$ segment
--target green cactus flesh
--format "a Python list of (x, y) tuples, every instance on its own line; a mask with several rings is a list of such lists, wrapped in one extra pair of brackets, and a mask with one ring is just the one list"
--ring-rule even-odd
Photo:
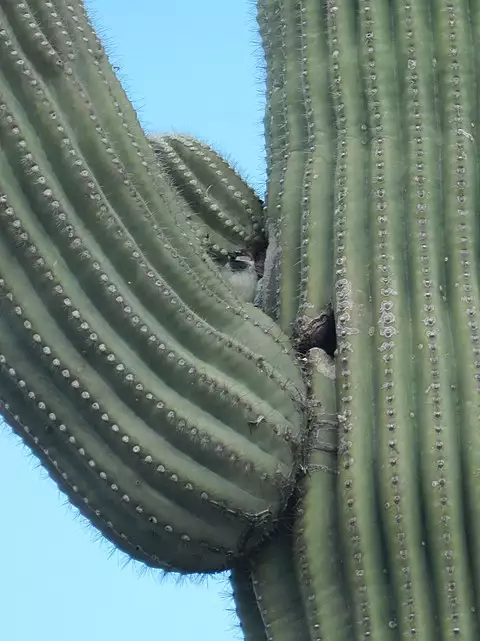
[(303, 426), (303, 383), (286, 338), (262, 312), (241, 303), (206, 260), (185, 219), (188, 206), (159, 171), (155, 157), (89, 25), (80, 3), (39, 2), (28, 3), (6, 2), (0, 9), (0, 296), (0, 384), (4, 413), (9, 423), (23, 436), (74, 504), (109, 538), (132, 556), (154, 566), (183, 571), (214, 571), (230, 566), (234, 559), (255, 547), (272, 527), (292, 490)]

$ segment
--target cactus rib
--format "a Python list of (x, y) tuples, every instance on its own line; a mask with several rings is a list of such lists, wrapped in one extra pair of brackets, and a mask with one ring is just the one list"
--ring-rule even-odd
[(372, 348), (372, 340), (369, 330), (373, 323), (370, 304), (371, 256), (370, 252), (371, 224), (367, 186), (369, 149), (364, 131), (367, 114), (360, 65), (361, 45), (356, 23), (356, 8), (351, 4), (331, 2), (328, 6), (328, 32), (331, 63), (331, 82), (336, 118), (337, 142), (335, 188), (335, 313), (337, 325), (338, 348), (337, 363), (338, 409), (340, 425), (338, 490), (341, 508), (340, 519), (345, 548), (345, 559), (354, 609), (353, 616), (355, 632), (359, 639), (368, 637), (390, 639), (393, 631), (389, 628), (390, 606), (381, 556), (381, 544), (378, 527), (378, 509), (375, 478), (371, 463), (374, 459), (373, 416), (374, 382), (369, 366)]
[(292, 524), (287, 516), (283, 521), (273, 538), (264, 545), (256, 554), (251, 556), (251, 578), (258, 608), (262, 618), (267, 638), (277, 641), (310, 641), (309, 631), (303, 608), (302, 598), (294, 561)]

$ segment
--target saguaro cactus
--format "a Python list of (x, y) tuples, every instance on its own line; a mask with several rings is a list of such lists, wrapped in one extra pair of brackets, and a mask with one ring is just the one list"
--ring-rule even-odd
[[(230, 571), (237, 609), (247, 641), (474, 640), (480, 638), (480, 449), (476, 436), (479, 411), (478, 157), (480, 0), (258, 0), (258, 17), (267, 63), (267, 112), (268, 198), (264, 206), (224, 161), (198, 142), (180, 137), (147, 141), (78, 0), (0, 2), (0, 395), (3, 414), (81, 511), (120, 548), (153, 566), (186, 572)], [(255, 306), (241, 299), (217, 263), (243, 255), (253, 258), (259, 280)]]

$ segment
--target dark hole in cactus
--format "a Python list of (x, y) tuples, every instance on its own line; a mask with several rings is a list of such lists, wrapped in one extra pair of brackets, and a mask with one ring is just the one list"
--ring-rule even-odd
[(295, 329), (294, 336), (297, 351), (301, 354), (305, 354), (309, 350), (313, 348), (319, 348), (326, 352), (330, 357), (334, 356), (337, 347), (337, 343), (334, 312), (332, 305), (328, 305), (317, 317), (312, 318), (304, 317), (299, 320)]
[(257, 244), (253, 249), (253, 256), (255, 267), (256, 272), (259, 279), (263, 277), (266, 253), (266, 244)]

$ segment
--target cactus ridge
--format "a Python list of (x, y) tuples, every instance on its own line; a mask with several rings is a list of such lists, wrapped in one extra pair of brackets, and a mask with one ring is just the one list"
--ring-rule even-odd
[[(281, 189), (284, 181), (285, 168), (283, 158), (287, 158), (288, 150), (286, 138), (288, 131), (286, 120), (285, 91), (278, 90), (285, 85), (284, 42), (281, 31), (284, 27), (279, 20), (280, 12), (271, 0), (263, 2), (259, 0), (257, 4), (257, 20), (259, 25), (266, 64), (267, 103), (264, 121), (267, 165), (267, 217), (266, 228), (268, 239), (268, 246), (265, 261), (260, 305), (277, 323), (281, 313), (280, 293), (281, 289), (281, 267), (282, 251), (280, 218), (273, 215), (280, 210)], [(271, 5), (275, 11), (269, 11)]]
[(151, 136), (150, 140), (165, 175), (170, 177), (174, 185), (190, 207), (193, 225), (197, 227), (197, 234), (201, 235), (207, 250), (212, 256), (220, 258), (243, 253), (250, 253), (254, 256), (265, 248), (265, 241), (263, 226), (263, 203), (256, 194), (224, 159), (210, 147), (189, 136), (173, 135)]

